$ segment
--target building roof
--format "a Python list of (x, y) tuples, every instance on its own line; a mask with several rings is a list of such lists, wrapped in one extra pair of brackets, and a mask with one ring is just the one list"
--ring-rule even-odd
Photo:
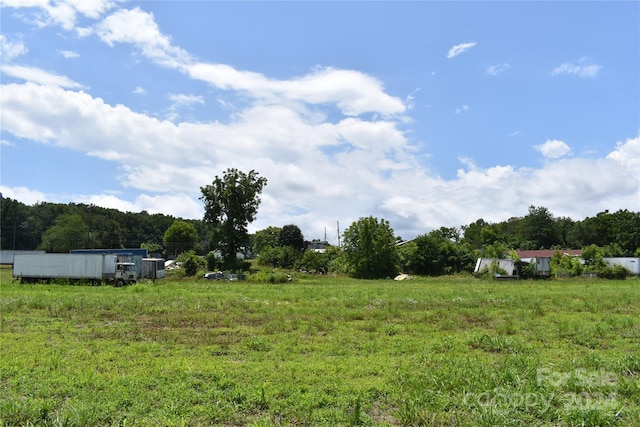
[(576, 256), (580, 256), (583, 250), (577, 249), (554, 249), (552, 250), (517, 250), (516, 252), (519, 258), (529, 258), (546, 257), (551, 258), (556, 252), (560, 252), (564, 255)]

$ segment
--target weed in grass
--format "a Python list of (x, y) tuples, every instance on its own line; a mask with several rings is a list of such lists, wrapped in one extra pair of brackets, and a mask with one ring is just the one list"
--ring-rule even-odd
[(253, 351), (260, 352), (265, 352), (269, 351), (270, 348), (263, 338), (254, 336), (246, 340), (245, 342), (248, 349)]
[(350, 408), (347, 415), (347, 425), (352, 426), (358, 426), (364, 424), (364, 420), (362, 412), (362, 405), (361, 398), (362, 397), (358, 396), (353, 403)]
[(485, 333), (483, 334), (471, 336), (468, 341), (469, 346), (474, 349), (480, 349), (488, 352), (499, 353), (517, 353), (522, 351), (523, 347), (516, 339), (500, 335), (494, 336)]
[(532, 310), (535, 316), (541, 317), (545, 315), (546, 313), (546, 311), (543, 306), (539, 301), (536, 301), (533, 303)]

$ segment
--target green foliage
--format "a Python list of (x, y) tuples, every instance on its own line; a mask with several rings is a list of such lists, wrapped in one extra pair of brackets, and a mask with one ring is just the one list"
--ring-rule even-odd
[(194, 276), (200, 270), (205, 268), (206, 264), (205, 260), (201, 257), (196, 255), (194, 251), (189, 251), (183, 253), (175, 259), (176, 261), (182, 263), (182, 268), (184, 271), (186, 276)]
[(268, 246), (263, 248), (258, 259), (258, 265), (269, 266), (280, 268), (285, 268), (289, 269), (296, 268), (303, 255), (303, 251), (295, 249), (291, 246), (280, 246), (272, 247)]
[(556, 251), (552, 257), (550, 262), (551, 270), (551, 274), (555, 276), (565, 276), (574, 277), (583, 275), (584, 267), (577, 256), (576, 257), (565, 255), (560, 251)]
[(210, 251), (206, 256), (206, 264), (207, 268), (209, 271), (213, 271), (217, 269), (218, 265), (218, 261), (216, 257), (216, 255), (214, 251)]
[(624, 279), (631, 276), (631, 272), (623, 266), (619, 265), (615, 265), (613, 266), (607, 266), (599, 269), (598, 272), (599, 277), (610, 279), (614, 279), (619, 280)]
[(286, 283), (291, 281), (291, 276), (283, 272), (260, 271), (250, 275), (246, 279), (251, 282), (276, 284), (277, 283)]
[(273, 247), (278, 246), (281, 229), (280, 227), (270, 226), (265, 229), (257, 231), (253, 237), (253, 251), (255, 255), (259, 255), (261, 253), (262, 249), (268, 246)]
[[(76, 204), (65, 204), (42, 202), (29, 206), (11, 199), (0, 197), (0, 249), (10, 249), (35, 250), (43, 241), (43, 235), (45, 231), (56, 225), (55, 221), (62, 215), (80, 215), (85, 226), (82, 236), (78, 236), (77, 241), (87, 238), (81, 247), (88, 248), (117, 248), (126, 247), (139, 248), (142, 243), (162, 245), (163, 234), (175, 219), (170, 216), (159, 214), (150, 215), (145, 211), (137, 213), (129, 212), (121, 212), (115, 209), (102, 208), (94, 205)], [(50, 246), (47, 241), (42, 247)]]
[(88, 227), (85, 223), (81, 214), (62, 214), (55, 219), (55, 224), (44, 232), (42, 237), (42, 241), (40, 248), (50, 252), (68, 253), (71, 249), (89, 248), (90, 232)]
[(401, 264), (405, 273), (435, 276), (472, 271), (474, 259), (473, 253), (465, 243), (461, 242), (458, 229), (442, 227), (427, 234), (419, 236), (411, 242), (402, 245), (399, 249)]
[(353, 272), (354, 277), (370, 279), (393, 277), (398, 273), (399, 260), (396, 245), (396, 240), (388, 221), (383, 219), (379, 220), (371, 216), (366, 218), (361, 218), (344, 231), (343, 248), (349, 270)]
[(544, 207), (536, 207), (532, 205), (529, 208), (529, 213), (519, 222), (520, 246), (524, 249), (536, 249), (549, 248), (558, 242), (558, 231), (554, 217), (548, 209)]
[(267, 178), (261, 177), (255, 170), (245, 173), (234, 168), (229, 168), (224, 173), (222, 178), (216, 176), (211, 185), (201, 187), (202, 198), (200, 198), (204, 203), (204, 221), (212, 227), (214, 245), (220, 249), (226, 267), (236, 265), (236, 257), (241, 248), (248, 248), (249, 240), (247, 226), (255, 219), (260, 202), (260, 195), (263, 188), (267, 183)]
[(140, 248), (147, 249), (147, 250), (149, 254), (158, 253), (162, 253), (163, 251), (163, 245), (162, 245), (158, 243), (148, 243), (145, 242), (141, 243)]
[(490, 264), (479, 272), (479, 276), (485, 279), (492, 279), (499, 275), (502, 276), (510, 274), (505, 270), (499, 266), (499, 263), (497, 259), (493, 259)]
[(483, 257), (490, 258), (497, 258), (501, 259), (505, 258), (508, 251), (507, 244), (500, 242), (494, 242), (493, 244), (489, 244), (485, 246), (482, 253)]
[(532, 279), (537, 277), (537, 274), (536, 267), (535, 263), (518, 262), (518, 265), (517, 263), (520, 278), (525, 279)]
[(319, 274), (326, 274), (330, 271), (332, 262), (341, 255), (341, 251), (339, 247), (333, 246), (327, 246), (324, 252), (318, 252), (310, 250), (305, 251), (305, 252), (300, 263), (300, 268), (306, 271)]
[(198, 234), (196, 229), (192, 224), (182, 220), (176, 220), (166, 231), (163, 238), (167, 255), (168, 254), (175, 255), (192, 250), (198, 240)]
[(282, 227), (279, 237), (278, 241), (278, 245), (283, 247), (290, 246), (297, 250), (302, 251), (304, 248), (304, 238), (302, 233), (299, 227), (293, 224), (289, 224)]

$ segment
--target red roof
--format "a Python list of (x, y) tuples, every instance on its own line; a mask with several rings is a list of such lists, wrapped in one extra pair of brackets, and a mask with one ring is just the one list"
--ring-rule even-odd
[(555, 249), (553, 250), (518, 250), (516, 251), (519, 258), (525, 258), (548, 257), (552, 257), (557, 251), (565, 255), (580, 256), (583, 250), (569, 249)]

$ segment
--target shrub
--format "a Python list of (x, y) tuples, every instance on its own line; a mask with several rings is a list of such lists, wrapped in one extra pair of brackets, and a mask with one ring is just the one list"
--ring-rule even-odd
[(273, 283), (271, 284), (280, 283), (285, 283), (292, 280), (290, 276), (282, 272), (275, 272), (261, 271), (254, 274), (249, 275), (247, 279), (248, 281), (262, 283)]
[(194, 251), (190, 251), (182, 254), (177, 257), (176, 261), (181, 262), (186, 276), (194, 276), (199, 269), (205, 269), (206, 264), (203, 258), (196, 255)]
[(261, 265), (283, 268), (295, 268), (299, 262), (302, 256), (302, 252), (290, 246), (281, 246), (273, 247), (269, 246), (263, 248), (258, 258), (258, 263)]
[(632, 273), (627, 269), (620, 265), (615, 265), (611, 267), (608, 266), (599, 268), (597, 272), (598, 276), (603, 278), (621, 280), (627, 278)]

